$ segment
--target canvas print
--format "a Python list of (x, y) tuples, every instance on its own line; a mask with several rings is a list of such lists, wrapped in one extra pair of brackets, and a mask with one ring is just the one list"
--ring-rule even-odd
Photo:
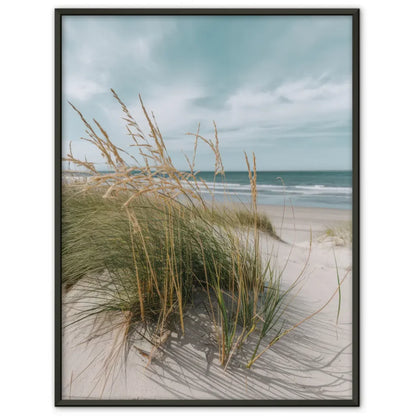
[(189, 403), (357, 404), (357, 281), (356, 188), (354, 93), (354, 20), (357, 12), (232, 14), (139, 12), (113, 13), (58, 12), (58, 101), (59, 228), (57, 404), (118, 404)]

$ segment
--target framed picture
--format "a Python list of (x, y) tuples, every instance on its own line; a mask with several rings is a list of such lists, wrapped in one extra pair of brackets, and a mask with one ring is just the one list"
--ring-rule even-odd
[(56, 9), (56, 27), (56, 406), (206, 405), (211, 406), (359, 406), (359, 10), (348, 9)]

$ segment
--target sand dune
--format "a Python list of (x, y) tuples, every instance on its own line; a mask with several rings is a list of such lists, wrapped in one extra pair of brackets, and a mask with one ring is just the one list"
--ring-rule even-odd
[[(213, 399), (351, 399), (352, 391), (352, 332), (352, 281), (350, 272), (341, 289), (342, 298), (339, 319), (337, 325), (338, 296), (321, 312), (285, 336), (263, 355), (251, 369), (244, 368), (250, 345), (244, 346), (225, 371), (219, 364), (216, 342), (209, 334), (210, 322), (202, 299), (197, 296), (193, 307), (188, 309), (185, 320), (186, 334), (182, 335), (173, 332), (162, 350), (156, 353), (149, 364), (147, 343), (133, 337), (130, 351), (126, 356), (123, 342), (123, 328), (116, 329), (106, 321), (111, 318), (113, 324), (122, 317), (114, 314), (65, 327), (85, 305), (75, 301), (77, 287), (73, 288), (64, 298), (63, 373), (63, 399)], [(284, 269), (283, 284), (287, 286), (305, 269), (295, 297), (287, 310), (287, 321), (294, 325), (321, 307), (337, 289), (337, 271), (335, 260), (341, 277), (349, 272), (352, 260), (351, 245), (342, 245), (333, 237), (324, 236), (327, 226), (341, 225), (351, 220), (351, 211), (341, 210), (302, 208), (286, 208), (285, 213), (282, 207), (263, 206), (259, 208), (268, 214), (278, 232), (286, 243), (281, 243), (270, 237), (261, 236), (261, 248), (264, 255), (271, 255), (278, 270)], [(101, 335), (91, 338), (92, 329), (100, 328)]]

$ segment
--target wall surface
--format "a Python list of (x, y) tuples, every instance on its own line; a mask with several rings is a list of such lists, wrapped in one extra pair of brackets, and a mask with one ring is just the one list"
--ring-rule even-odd
[[(305, 0), (299, 4), (262, 1), (256, 7), (361, 7), (361, 166), (362, 202), (361, 273), (362, 307), (361, 326), (362, 360), (361, 414), (405, 414), (414, 402), (414, 379), (416, 372), (413, 344), (415, 276), (414, 255), (416, 224), (413, 192), (415, 184), (413, 165), (416, 152), (414, 112), (416, 61), (413, 42), (416, 38), (415, 5), (414, 1), (333, 1), (328, 4)], [(85, 6), (81, 2), (33, 1), (16, 1), (2, 4), (1, 47), (0, 135), (1, 139), (1, 208), (0, 223), (2, 252), (1, 273), (1, 398), (0, 409), (7, 415), (36, 413), (47, 415), (63, 413), (85, 414), (102, 412), (108, 415), (143, 411), (151, 413), (167, 411), (162, 409), (57, 409), (53, 407), (53, 307), (53, 273), (54, 245), (53, 241), (54, 109), (54, 68), (53, 8)], [(251, 7), (255, 2), (232, 1), (220, 2), (183, 1), (145, 2), (141, 1), (103, 2), (90, 0), (87, 5), (92, 7), (131, 6), (210, 6)], [(280, 414), (337, 414), (340, 409), (279, 409)], [(217, 409), (230, 414), (249, 413), (254, 409)], [(194, 409), (170, 409), (169, 412), (190, 414)], [(354, 414), (358, 409), (344, 409), (343, 414)], [(213, 411), (208, 408), (197, 410), (206, 413)], [(261, 409), (264, 413), (277, 411), (273, 409)]]

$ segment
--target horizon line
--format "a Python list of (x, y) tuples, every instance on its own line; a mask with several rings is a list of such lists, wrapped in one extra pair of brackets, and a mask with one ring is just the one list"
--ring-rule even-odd
[[(279, 170), (258, 170), (257, 168), (256, 172), (351, 172), (352, 174), (353, 169), (301, 169)], [(66, 169), (62, 169), (62, 173), (89, 173), (89, 171), (76, 170)], [(224, 173), (244, 173), (248, 172), (248, 170), (225, 170)], [(216, 170), (197, 170), (196, 173), (214, 173)], [(97, 172), (101, 173), (114, 172), (114, 170), (97, 170)], [(192, 172), (189, 170), (178, 170), (184, 172)]]

